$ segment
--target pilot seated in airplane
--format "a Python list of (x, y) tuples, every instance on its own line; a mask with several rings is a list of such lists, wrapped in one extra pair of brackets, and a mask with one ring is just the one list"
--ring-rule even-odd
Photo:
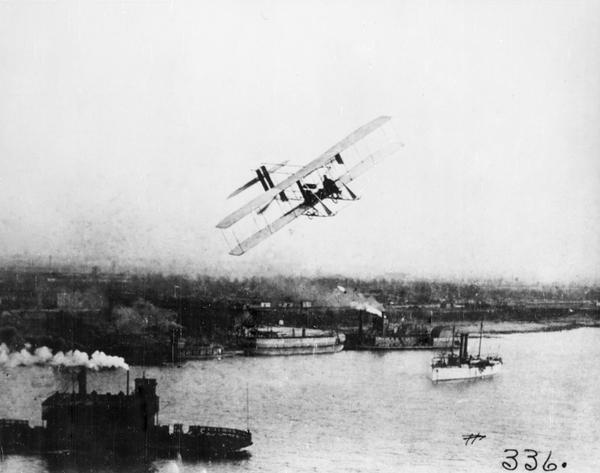
[(339, 198), (341, 194), (340, 190), (336, 184), (335, 181), (329, 178), (325, 175), (323, 179), (323, 188), (322, 190), (323, 194), (323, 198), (329, 197)]

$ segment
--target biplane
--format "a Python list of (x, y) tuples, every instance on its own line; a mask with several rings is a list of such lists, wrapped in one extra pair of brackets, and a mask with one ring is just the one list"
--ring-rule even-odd
[[(342, 201), (354, 201), (360, 198), (348, 187), (351, 182), (383, 158), (398, 151), (403, 144), (389, 139), (383, 127), (391, 118), (387, 116), (381, 116), (367, 123), (356, 130), (305, 166), (288, 171), (291, 166), (286, 162), (269, 165), (263, 164), (254, 170), (255, 176), (230, 194), (228, 198), (236, 196), (250, 188), (254, 187), (262, 190), (260, 194), (219, 222), (217, 228), (231, 232), (235, 241), (234, 245), (225, 237), (231, 249), (230, 255), (242, 255), (300, 216), (315, 217), (331, 217), (337, 214), (333, 206)], [(275, 176), (287, 173), (287, 177), (278, 181)], [(244, 222), (248, 228), (244, 231), (241, 227)], [(378, 131), (380, 136), (374, 137)]]

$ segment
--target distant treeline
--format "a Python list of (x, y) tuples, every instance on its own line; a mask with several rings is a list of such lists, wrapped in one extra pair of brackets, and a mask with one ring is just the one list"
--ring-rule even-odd
[(269, 302), (273, 304), (311, 302), (315, 305), (344, 305), (345, 301), (341, 299), (336, 303), (339, 287), (343, 288), (347, 294), (360, 294), (374, 299), (383, 305), (449, 303), (482, 303), (495, 305), (509, 302), (514, 303), (537, 301), (600, 301), (600, 286), (582, 285), (538, 285), (532, 286), (495, 280), (472, 282), (457, 282), (418, 280), (413, 281), (381, 278), (365, 279), (337, 277), (294, 277), (286, 276), (235, 278), (200, 275), (196, 277), (158, 274), (102, 273), (94, 269), (88, 272), (77, 272), (6, 268), (0, 271), (0, 308), (11, 307), (60, 307), (69, 294), (97, 292), (106, 297), (109, 305), (120, 304), (129, 304), (140, 298), (156, 302), (185, 298), (212, 305), (231, 306)]

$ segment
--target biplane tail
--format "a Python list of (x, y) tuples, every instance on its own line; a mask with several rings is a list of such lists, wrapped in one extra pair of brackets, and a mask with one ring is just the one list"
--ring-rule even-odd
[(284, 166), (289, 162), (285, 161), (281, 163), (277, 163), (273, 165), (268, 169), (263, 165), (259, 168), (255, 170), (257, 176), (244, 184), (240, 187), (233, 191), (227, 198), (228, 199), (233, 197), (239, 194), (245, 190), (260, 182), (264, 190), (267, 191), (275, 186), (274, 185), (270, 174), (275, 172)]

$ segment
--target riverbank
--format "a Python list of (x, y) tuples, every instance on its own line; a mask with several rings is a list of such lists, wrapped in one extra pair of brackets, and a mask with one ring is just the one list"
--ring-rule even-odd
[[(372, 335), (381, 333), (381, 318), (352, 308), (313, 307), (300, 312), (283, 309), (256, 311), (249, 316), (241, 309), (200, 310), (183, 319), (181, 325), (175, 322), (176, 314), (171, 310), (156, 306), (144, 300), (136, 300), (131, 307), (117, 306), (100, 310), (82, 310), (75, 311), (38, 309), (2, 311), (0, 315), (0, 343), (5, 343), (10, 350), (17, 351), (28, 346), (32, 349), (45, 346), (56, 352), (76, 349), (90, 353), (99, 350), (112, 355), (123, 357), (129, 364), (160, 365), (167, 362), (216, 357), (241, 351), (238, 328), (244, 321), (271, 327), (276, 331), (289, 331), (288, 336), (301, 333), (304, 326), (307, 336), (313, 331), (333, 330), (346, 336), (345, 350), (356, 348), (360, 323)], [(436, 327), (479, 334), (480, 320), (484, 321), (483, 330), (486, 336), (516, 333), (561, 331), (583, 327), (600, 327), (600, 309), (563, 309), (552, 307), (477, 309), (467, 310), (447, 308), (437, 310), (414, 307), (404, 309), (393, 307), (385, 311), (387, 334), (401, 334), (405, 337), (417, 337), (418, 341), (406, 341), (406, 345), (427, 345), (428, 334)]]
[[(483, 330), (484, 334), (494, 335), (518, 333), (543, 332), (551, 332), (575, 329), (585, 327), (600, 327), (600, 320), (584, 314), (573, 314), (557, 318), (551, 318), (546, 320), (534, 321), (503, 321), (499, 320), (493, 321), (484, 321)], [(453, 324), (457, 331), (466, 331), (470, 333), (479, 333), (480, 327), (480, 322), (464, 321), (458, 321)]]

